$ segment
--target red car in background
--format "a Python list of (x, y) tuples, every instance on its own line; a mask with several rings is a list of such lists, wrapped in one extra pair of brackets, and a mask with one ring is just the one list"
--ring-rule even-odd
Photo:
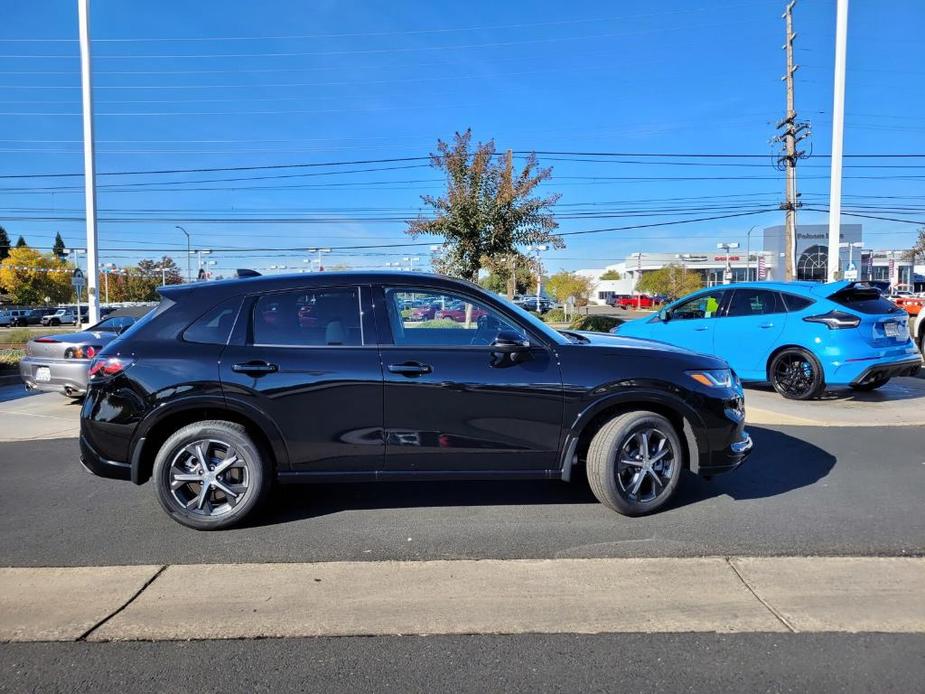
[[(448, 319), (457, 322), (465, 322), (466, 318), (466, 304), (459, 303), (450, 305), (443, 309), (437, 310), (434, 317), (438, 320), (443, 319)], [(475, 321), (482, 316), (487, 315), (486, 311), (472, 305), (469, 317), (471, 321)]]
[(433, 320), (437, 311), (439, 308), (439, 304), (433, 304), (429, 305), (425, 305), (412, 308), (409, 315), (410, 320), (415, 321)]
[(609, 305), (626, 310), (639, 308), (644, 309), (652, 309), (657, 304), (657, 300), (653, 296), (644, 295), (616, 295), (608, 301)]

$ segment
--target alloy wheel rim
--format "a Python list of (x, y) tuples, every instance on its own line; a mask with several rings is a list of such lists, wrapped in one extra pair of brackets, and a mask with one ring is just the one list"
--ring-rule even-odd
[(168, 470), (168, 479), (171, 496), (180, 507), (195, 515), (207, 517), (223, 516), (229, 513), (245, 499), (249, 489), (250, 477), (248, 463), (228, 442), (216, 439), (200, 439), (183, 446), (175, 455)]
[(799, 355), (789, 355), (779, 360), (775, 368), (775, 383), (788, 394), (795, 395), (804, 395), (812, 389), (815, 373), (813, 365), (805, 358)]
[(648, 503), (654, 501), (666, 492), (677, 463), (674, 447), (666, 434), (653, 426), (631, 432), (624, 440), (618, 451), (616, 474), (617, 487), (621, 495), (628, 500), (635, 503)]

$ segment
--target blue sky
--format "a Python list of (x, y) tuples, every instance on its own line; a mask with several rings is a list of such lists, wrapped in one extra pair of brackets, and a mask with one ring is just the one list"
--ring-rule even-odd
[[(763, 214), (570, 237), (566, 249), (547, 254), (548, 269), (592, 267), (621, 260), (628, 252), (709, 249), (719, 240), (744, 240), (746, 229), (782, 223), (783, 213), (773, 209), (783, 196), (783, 174), (774, 167), (774, 125), (784, 113), (782, 1), (548, 2), (389, 3), (209, 0), (201, 2), (92, 0), (98, 172), (114, 172), (352, 162), (419, 157), (431, 152), (437, 138), (471, 126), (476, 139), (494, 138), (499, 149), (523, 151), (758, 155), (732, 159), (542, 155), (541, 161), (555, 168), (548, 190), (561, 192), (561, 232), (681, 221), (764, 210)], [(184, 265), (185, 237), (173, 227), (180, 223), (192, 233), (194, 247), (214, 248), (218, 268), (303, 266), (306, 253), (253, 250), (321, 246), (336, 248), (328, 262), (372, 266), (428, 255), (426, 248), (351, 249), (347, 246), (408, 243), (401, 220), (417, 215), (421, 194), (441, 191), (440, 176), (419, 160), (303, 168), (99, 177), (101, 261), (120, 264), (168, 252)], [(22, 174), (81, 173), (82, 157), (76, 2), (39, 3), (15, 0), (5, 5), (0, 44), (0, 224), (35, 245), (49, 247), (57, 230), (69, 244), (84, 246), (82, 178), (20, 178)], [(925, 154), (925, 69), (919, 56), (925, 4), (915, 0), (852, 3), (849, 24), (845, 154)], [(796, 6), (797, 110), (813, 126), (808, 148), (817, 155), (830, 152), (835, 0), (803, 0)], [(846, 158), (845, 210), (912, 221), (925, 219), (925, 156), (911, 159)], [(827, 205), (828, 159), (813, 155), (799, 165), (799, 186), (806, 208)], [(845, 217), (844, 222), (864, 222), (866, 246), (885, 249), (909, 246), (916, 225)], [(802, 211), (801, 223), (825, 222), (825, 213)]]

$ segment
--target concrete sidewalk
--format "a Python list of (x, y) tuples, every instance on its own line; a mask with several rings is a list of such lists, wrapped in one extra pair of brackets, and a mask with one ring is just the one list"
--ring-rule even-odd
[(848, 389), (828, 391), (819, 400), (807, 401), (788, 400), (779, 395), (769, 386), (750, 386), (745, 389), (746, 421), (750, 424), (759, 425), (848, 427), (883, 426), (920, 426), (925, 424), (925, 378), (915, 377), (896, 378), (886, 385), (872, 392), (858, 392)]
[(79, 420), (80, 404), (57, 393), (28, 393), (21, 384), (0, 387), (0, 442), (75, 437), (79, 434)]
[(659, 632), (925, 632), (925, 558), (715, 558), (683, 559), (597, 559), (315, 563), (0, 569), (0, 639), (8, 641), (77, 640), (161, 640), (362, 635)]

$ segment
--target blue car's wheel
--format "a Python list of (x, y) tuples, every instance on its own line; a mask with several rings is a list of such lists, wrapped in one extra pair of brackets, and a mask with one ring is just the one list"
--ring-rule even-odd
[(817, 359), (810, 353), (801, 349), (787, 349), (777, 354), (773, 359), (769, 367), (769, 375), (770, 381), (775, 390), (785, 398), (799, 400), (815, 399), (824, 391), (825, 385), (822, 368)]

